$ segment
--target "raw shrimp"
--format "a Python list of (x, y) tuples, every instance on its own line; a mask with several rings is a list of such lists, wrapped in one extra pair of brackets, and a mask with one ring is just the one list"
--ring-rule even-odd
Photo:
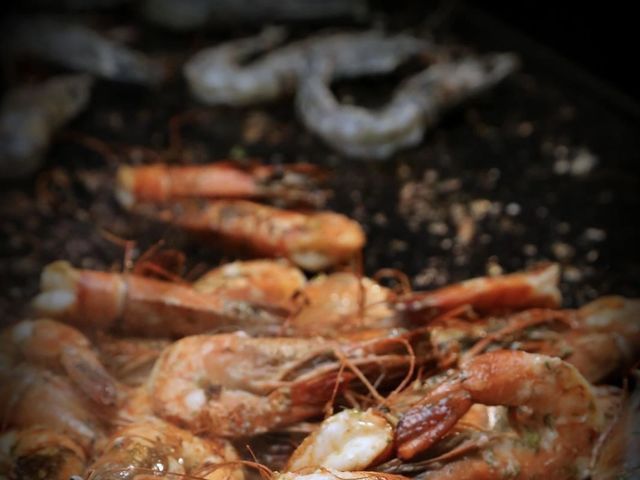
[(219, 334), (221, 335), (187, 337), (176, 342), (165, 350), (156, 364), (149, 380), (148, 386), (154, 410), (159, 416), (195, 431), (206, 431), (211, 434), (229, 437), (240, 437), (270, 431), (320, 414), (338, 387), (354, 376), (348, 371), (342, 371), (341, 362), (357, 366), (362, 372), (377, 375), (384, 374), (389, 380), (405, 372), (411, 362), (397, 339), (380, 338), (374, 341), (352, 342), (340, 342), (321, 339), (273, 338), (253, 338), (240, 334)]
[(124, 334), (151, 337), (173, 337), (212, 331), (244, 330), (261, 334), (278, 334), (287, 315), (257, 306), (250, 303), (199, 292), (190, 286), (135, 275), (75, 269), (65, 261), (57, 261), (44, 268), (41, 279), (41, 292), (33, 301), (34, 309), (45, 316), (65, 319), (83, 329), (104, 330), (116, 330)]
[(408, 58), (427, 48), (428, 42), (404, 35), (388, 36), (375, 31), (335, 34), (320, 34), (285, 46), (263, 56), (248, 65), (240, 65), (241, 60), (251, 55), (265, 51), (284, 41), (284, 30), (269, 28), (257, 36), (233, 41), (201, 51), (185, 64), (184, 73), (192, 92), (197, 99), (208, 104), (244, 105), (274, 99), (286, 92), (293, 90), (299, 77), (305, 72), (310, 57), (319, 58), (330, 63), (335, 77), (348, 77), (366, 74), (384, 73), (392, 70)]
[(269, 0), (255, 0), (240, 2), (236, 0), (145, 0), (142, 4), (142, 12), (146, 19), (158, 25), (180, 31), (196, 29), (208, 25), (236, 26), (240, 24), (262, 24), (271, 22), (318, 21), (340, 18), (358, 18), (364, 16), (368, 9), (366, 0), (280, 0), (276, 2)]
[(338, 151), (350, 157), (369, 159), (386, 159), (398, 150), (416, 145), (420, 142), (426, 129), (436, 123), (443, 111), (479, 93), (492, 87), (514, 71), (517, 65), (517, 59), (511, 54), (496, 54), (478, 58), (470, 57), (456, 61), (436, 64), (408, 79), (396, 90), (390, 102), (381, 109), (374, 111), (358, 106), (340, 104), (330, 89), (330, 80), (336, 77), (333, 67), (316, 62), (300, 82), (296, 98), (297, 112), (307, 128), (316, 134)]
[(21, 364), (10, 369), (0, 368), (0, 413), (2, 420), (1, 426), (22, 429), (34, 426), (42, 426), (67, 435), (89, 452), (96, 441), (101, 438), (104, 432), (104, 425), (99, 416), (102, 412), (96, 411), (95, 404), (91, 404), (77, 392), (68, 379), (43, 369), (25, 364)]
[(360, 252), (365, 242), (365, 236), (361, 226), (356, 222), (340, 214), (327, 211), (307, 213), (281, 209), (242, 200), (220, 200), (202, 204), (184, 203), (172, 211), (160, 212), (159, 218), (169, 221), (182, 228), (207, 238), (213, 236), (236, 248), (246, 248), (258, 254), (277, 257), (281, 256), (290, 260), (297, 265), (307, 270), (317, 271), (351, 259)]
[(158, 164), (134, 167), (128, 166), (120, 167), (117, 174), (116, 197), (127, 209), (140, 202), (162, 202), (184, 198), (268, 198), (284, 202), (320, 205), (324, 204), (326, 192), (317, 190), (317, 184), (321, 174), (317, 168), (309, 164), (298, 164), (287, 166), (278, 166), (256, 165), (242, 168), (229, 162), (219, 162), (208, 165), (188, 166), (171, 166), (164, 164)]
[(351, 331), (381, 328), (402, 327), (401, 321), (387, 303), (390, 298), (391, 292), (368, 278), (362, 278), (350, 273), (340, 272), (327, 275), (321, 275), (313, 279), (301, 290), (300, 298), (304, 302), (299, 311), (294, 313), (287, 323), (288, 329), (296, 335), (303, 336), (319, 335), (324, 336), (335, 336)]
[(54, 132), (80, 113), (87, 106), (93, 81), (87, 75), (61, 75), (36, 85), (21, 87), (11, 91), (4, 96), (0, 110), (0, 178), (15, 178), (28, 175), (34, 172), (41, 164)]
[(114, 405), (117, 399), (118, 389), (117, 383), (105, 369), (89, 341), (83, 334), (71, 327), (52, 320), (41, 319), (36, 321), (25, 320), (5, 329), (0, 337), (1, 352), (0, 361), (4, 368), (10, 368), (24, 361), (65, 375), (84, 393), (92, 400), (102, 405)]
[(226, 298), (248, 301), (260, 305), (267, 305), (288, 310), (292, 308), (292, 302), (294, 295), (306, 285), (306, 278), (300, 270), (286, 261), (278, 260), (250, 260), (248, 261), (237, 261), (223, 265), (206, 273), (193, 283), (193, 288), (202, 293), (222, 296)]
[(82, 448), (66, 435), (41, 427), (34, 427), (29, 429), (8, 431), (0, 435), (0, 478), (7, 479), (52, 480), (66, 480), (75, 475), (83, 475), (87, 461), (86, 455)]
[(118, 429), (110, 438), (105, 448), (88, 470), (88, 480), (120, 480), (164, 476), (174, 474), (195, 474), (199, 471), (209, 470), (211, 472), (198, 478), (229, 480), (241, 480), (245, 477), (238, 466), (224, 466), (214, 469), (216, 465), (240, 460), (231, 445), (225, 440), (211, 438), (207, 439), (199, 438), (188, 432), (161, 421), (151, 421), (131, 425)]
[(496, 312), (537, 307), (556, 308), (560, 305), (561, 297), (558, 285), (560, 271), (558, 264), (544, 264), (528, 271), (493, 277), (481, 277), (465, 281), (428, 292), (416, 292), (399, 298), (394, 303), (396, 309), (412, 314), (419, 313), (419, 318), (430, 317), (467, 305), (482, 312)]
[(82, 25), (69, 22), (54, 16), (37, 16), (14, 19), (6, 32), (4, 48), (14, 55), (29, 55), (76, 70), (117, 81), (149, 85), (159, 83), (163, 76), (162, 69), (143, 54), (129, 49), (110, 40)]

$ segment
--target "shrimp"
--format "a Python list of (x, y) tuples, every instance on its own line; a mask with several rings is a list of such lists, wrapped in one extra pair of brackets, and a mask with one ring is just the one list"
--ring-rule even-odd
[(245, 105), (274, 99), (295, 88), (298, 79), (305, 71), (310, 57), (319, 58), (331, 63), (335, 75), (339, 77), (350, 77), (365, 74), (385, 73), (391, 71), (408, 58), (429, 47), (427, 42), (405, 35), (387, 36), (375, 31), (355, 33), (321, 34), (284, 46), (247, 65), (239, 65), (243, 58), (270, 49), (284, 40), (284, 30), (269, 28), (262, 31), (258, 36), (237, 40), (199, 52), (184, 65), (184, 73), (193, 95), (200, 101), (209, 104)]
[(193, 288), (201, 293), (220, 295), (230, 299), (244, 300), (261, 305), (267, 305), (288, 310), (292, 307), (292, 299), (297, 292), (304, 288), (306, 281), (306, 277), (298, 268), (285, 261), (273, 260), (252, 260), (248, 261), (237, 261), (223, 265), (208, 272), (193, 283)]
[(221, 464), (238, 461), (239, 459), (233, 447), (225, 440), (211, 438), (207, 439), (199, 438), (186, 431), (161, 421), (149, 421), (126, 426), (116, 430), (111, 436), (105, 448), (88, 470), (88, 480), (99, 480), (149, 478), (159, 475), (186, 474), (196, 475), (198, 471), (211, 470), (208, 474), (197, 477), (212, 480), (243, 480), (244, 476), (241, 469), (237, 467), (224, 466), (215, 469), (211, 467)]
[(13, 19), (5, 38), (4, 47), (13, 55), (27, 55), (39, 58), (65, 67), (116, 81), (147, 85), (159, 84), (164, 75), (160, 67), (142, 53), (131, 50), (110, 40), (82, 25), (69, 22), (53, 16), (36, 16)]
[(467, 305), (476, 310), (487, 312), (497, 312), (507, 310), (514, 310), (537, 307), (548, 308), (557, 308), (561, 302), (561, 296), (558, 286), (560, 272), (558, 264), (545, 264), (528, 271), (493, 277), (482, 277), (468, 280), (428, 292), (416, 292), (400, 298), (393, 302), (396, 309), (412, 314), (418, 313), (420, 318), (426, 317), (431, 318), (435, 316)]
[[(104, 424), (99, 417), (99, 412), (82, 397), (77, 392), (68, 379), (46, 370), (22, 363), (10, 369), (0, 368), (0, 383), (3, 387), (0, 391), (0, 413), (2, 420), (2, 427), (11, 427), (17, 429), (22, 429), (34, 426), (43, 426), (69, 436), (87, 452), (91, 451), (92, 446), (104, 435)], [(103, 409), (105, 413), (109, 410)]]
[(82, 329), (113, 330), (129, 335), (139, 335), (149, 337), (173, 337), (212, 331), (241, 329), (260, 334), (278, 334), (287, 315), (242, 301), (200, 292), (189, 286), (135, 275), (75, 269), (65, 261), (57, 261), (44, 268), (41, 279), (41, 292), (33, 301), (33, 308), (41, 314), (51, 317), (65, 319)]
[(315, 271), (327, 268), (350, 259), (361, 250), (365, 242), (365, 234), (359, 224), (343, 215), (327, 211), (307, 213), (280, 209), (243, 200), (220, 200), (198, 205), (193, 203), (181, 205), (177, 212), (166, 211), (159, 214), (160, 219), (172, 222), (180, 227), (205, 237), (216, 237), (235, 247), (244, 247), (258, 254), (286, 258), (304, 269)]
[(553, 474), (555, 478), (584, 478), (591, 450), (597, 437), (604, 427), (604, 417), (598, 408), (594, 390), (575, 367), (557, 358), (517, 351), (495, 351), (474, 358), (464, 364), (458, 373), (431, 391), (418, 403), (400, 417), (395, 437), (398, 457), (407, 460), (428, 449), (446, 435), (474, 403), (505, 406), (511, 409), (511, 429), (509, 433), (490, 440), (489, 447), (456, 460), (423, 475), (426, 479), (470, 479), (493, 478), (501, 472), (508, 472), (511, 478), (528, 478)]
[(147, 201), (159, 203), (177, 199), (190, 198), (266, 198), (289, 202), (323, 205), (327, 193), (317, 190), (317, 183), (321, 175), (318, 169), (309, 164), (298, 164), (287, 166), (252, 165), (246, 168), (242, 168), (230, 162), (218, 162), (209, 165), (187, 166), (172, 166), (160, 164), (133, 167), (124, 165), (118, 169), (117, 178), (116, 196), (123, 206), (129, 208), (138, 203)]
[(359, 18), (367, 14), (367, 2), (363, 0), (324, 0), (320, 2), (316, 0), (280, 0), (275, 3), (269, 0), (255, 0), (246, 4), (241, 4), (233, 0), (145, 0), (142, 4), (142, 12), (145, 18), (153, 23), (172, 30), (184, 31), (214, 25), (262, 24), (272, 22), (314, 21), (314, 22), (339, 18)]
[(389, 349), (388, 344), (400, 349), (399, 342), (382, 338), (375, 341), (341, 342), (321, 339), (279, 338), (252, 338), (238, 333), (187, 337), (176, 342), (165, 350), (156, 364), (147, 385), (155, 413), (163, 418), (195, 431), (205, 431), (225, 437), (241, 437), (270, 431), (320, 414), (337, 389), (353, 376), (341, 368), (341, 362), (358, 367), (363, 374), (384, 375), (388, 380), (406, 370), (410, 362), (408, 356)]
[(271, 477), (271, 480), (408, 480), (406, 476), (370, 471), (341, 471), (329, 468), (321, 468), (319, 469), (305, 469), (300, 471), (279, 473)]
[(374, 159), (386, 159), (399, 150), (413, 146), (421, 142), (425, 129), (436, 123), (442, 111), (494, 86), (515, 70), (517, 59), (512, 54), (496, 54), (478, 58), (470, 57), (457, 61), (432, 65), (422, 72), (406, 80), (395, 92), (390, 102), (380, 110), (372, 111), (359, 106), (341, 105), (330, 90), (329, 82), (336, 75), (332, 68), (318, 61), (301, 80), (296, 97), (297, 112), (305, 126), (338, 151), (353, 158)]
[(87, 75), (61, 75), (36, 85), (17, 88), (4, 96), (0, 110), (0, 178), (16, 178), (33, 174), (41, 164), (54, 132), (79, 114), (88, 104), (93, 81)]
[(640, 468), (640, 458), (638, 454), (640, 450), (640, 439), (638, 434), (640, 428), (640, 372), (636, 368), (632, 373), (636, 383), (635, 388), (630, 395), (627, 395), (619, 406), (616, 416), (609, 429), (605, 431), (601, 439), (600, 448), (595, 448), (591, 475), (591, 480), (615, 480), (636, 478)]
[[(414, 387), (389, 398), (386, 407), (364, 411), (343, 411), (326, 420), (292, 455), (290, 465), (295, 468), (336, 467), (341, 469), (368, 468), (390, 457), (398, 459), (375, 468), (410, 471), (421, 468), (420, 478), (437, 479), (492, 479), (501, 474), (510, 478), (531, 478), (553, 474), (553, 478), (584, 478), (592, 448), (605, 425), (604, 407), (607, 403), (573, 366), (557, 358), (516, 351), (496, 351), (474, 358), (462, 366), (459, 372), (446, 375), (444, 381), (434, 384), (434, 379), (429, 380), (425, 394), (419, 396)], [(424, 459), (413, 467), (399, 465), (419, 455)], [(454, 445), (450, 452), (439, 448), (441, 443)]]
[(79, 445), (66, 435), (41, 427), (33, 427), (28, 429), (7, 431), (0, 435), (0, 477), (7, 479), (50, 480), (66, 480), (75, 475), (83, 475), (87, 461), (86, 453)]
[[(490, 348), (500, 346), (560, 357), (575, 366), (590, 383), (598, 383), (634, 364), (640, 355), (640, 300), (611, 296), (598, 299), (577, 310), (554, 310), (540, 309), (526, 310), (505, 318), (504, 322), (499, 319), (493, 319), (496, 325), (506, 322), (504, 326), (487, 333), (472, 347), (461, 355), (463, 360)], [(562, 328), (551, 328), (557, 324)]]
[(135, 387), (143, 384), (149, 375), (153, 366), (163, 349), (167, 347), (170, 343), (169, 339), (128, 337), (120, 338), (101, 332), (96, 338), (95, 343), (102, 363), (112, 376), (125, 385)]
[(598, 382), (606, 379), (616, 372), (620, 372), (636, 363), (640, 355), (640, 299), (629, 299), (621, 297), (610, 296), (598, 299), (577, 310), (577, 326), (562, 337), (561, 345), (564, 349), (566, 360), (574, 365), (592, 382)]
[(23, 361), (64, 374), (85, 394), (92, 400), (102, 405), (114, 405), (117, 399), (118, 391), (118, 384), (105, 369), (89, 341), (83, 334), (71, 327), (52, 320), (41, 319), (36, 321), (25, 320), (5, 329), (0, 338), (2, 349), (0, 360), (8, 368)]
[(322, 275), (311, 280), (301, 291), (300, 295), (305, 303), (298, 312), (294, 313), (287, 323), (289, 330), (300, 336), (310, 336), (314, 335), (331, 336), (339, 335), (351, 331), (381, 328), (403, 327), (402, 323), (393, 310), (389, 307), (387, 302), (390, 298), (390, 291), (368, 278), (360, 278), (356, 275), (344, 272)]

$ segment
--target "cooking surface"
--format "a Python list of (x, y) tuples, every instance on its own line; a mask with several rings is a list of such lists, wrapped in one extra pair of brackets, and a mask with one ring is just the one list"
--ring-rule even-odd
[[(306, 131), (296, 118), (292, 99), (244, 109), (201, 107), (191, 100), (179, 75), (157, 91), (98, 81), (89, 109), (55, 138), (44, 169), (32, 180), (0, 186), (0, 306), (8, 322), (16, 319), (37, 290), (40, 269), (50, 261), (65, 258), (77, 267), (122, 269), (123, 247), (113, 237), (135, 240), (139, 253), (163, 239), (166, 245), (186, 251), (190, 278), (229, 257), (187, 239), (177, 231), (128, 213), (119, 207), (112, 196), (113, 174), (118, 163), (139, 163), (165, 160), (185, 163), (210, 161), (233, 157), (257, 157), (269, 162), (307, 161), (328, 166), (333, 173), (331, 184), (334, 194), (328, 206), (362, 222), (369, 237), (363, 258), (367, 275), (387, 266), (407, 272), (416, 289), (426, 289), (490, 272), (513, 271), (542, 260), (558, 260), (564, 265), (563, 286), (566, 305), (577, 305), (604, 293), (639, 296), (640, 234), (635, 221), (640, 204), (638, 119), (606, 102), (601, 95), (539, 60), (507, 38), (491, 40), (456, 13), (453, 22), (440, 30), (439, 37), (454, 38), (476, 50), (513, 50), (523, 55), (523, 69), (493, 91), (449, 113), (437, 127), (428, 132), (420, 146), (400, 153), (387, 163), (369, 163), (341, 158)], [(226, 36), (172, 35), (127, 22), (140, 47), (178, 63), (187, 53)], [(335, 85), (340, 98), (379, 106), (401, 78), (400, 74), (382, 79), (366, 79)], [(182, 122), (180, 154), (160, 157), (169, 144), (169, 124)], [(383, 16), (391, 27), (406, 26), (412, 11)]]

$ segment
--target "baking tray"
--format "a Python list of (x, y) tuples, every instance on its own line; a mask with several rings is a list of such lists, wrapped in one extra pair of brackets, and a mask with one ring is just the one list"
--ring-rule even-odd
[[(478, 51), (515, 50), (522, 58), (522, 70), (489, 93), (449, 112), (418, 147), (398, 153), (392, 161), (375, 163), (350, 160), (337, 155), (305, 130), (295, 116), (292, 98), (248, 108), (203, 108), (192, 101), (179, 75), (157, 91), (98, 81), (89, 109), (57, 136), (42, 170), (30, 180), (0, 184), (0, 308), (9, 322), (25, 314), (28, 301), (37, 291), (39, 270), (47, 263), (60, 258), (84, 268), (122, 269), (123, 239), (134, 240), (139, 253), (160, 241), (187, 253), (189, 278), (232, 256), (194, 242), (175, 229), (124, 212), (112, 198), (113, 175), (118, 163), (151, 163), (170, 142), (170, 125), (180, 125), (182, 150), (166, 159), (178, 163), (203, 162), (226, 158), (257, 157), (269, 162), (310, 161), (332, 169), (330, 208), (348, 214), (362, 223), (369, 236), (362, 263), (366, 275), (388, 266), (407, 273), (415, 289), (427, 289), (481, 274), (518, 270), (542, 260), (557, 260), (564, 266), (562, 287), (567, 307), (577, 305), (602, 294), (640, 295), (640, 234), (634, 219), (640, 209), (639, 108), (619, 93), (492, 18), (464, 4), (457, 4), (434, 29), (437, 40), (463, 44)], [(185, 55), (217, 40), (244, 35), (250, 30), (173, 35), (143, 24), (126, 10), (104, 15), (104, 22), (127, 27), (141, 49), (162, 55), (178, 66)], [(407, 70), (378, 80), (364, 79), (336, 84), (339, 97), (373, 105), (382, 103)], [(408, 2), (404, 7), (377, 13), (377, 21), (396, 29), (423, 31), (429, 24), (423, 2)], [(308, 27), (295, 27), (294, 36), (309, 33)]]

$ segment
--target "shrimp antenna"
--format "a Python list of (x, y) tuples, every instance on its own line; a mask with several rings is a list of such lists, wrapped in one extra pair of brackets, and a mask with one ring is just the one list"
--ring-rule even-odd
[(388, 395), (387, 399), (391, 398), (406, 388), (414, 374), (416, 363), (416, 357), (415, 352), (412, 346), (406, 339), (402, 338), (394, 339), (392, 338), (387, 341), (395, 341), (400, 343), (406, 347), (410, 360), (409, 368), (404, 378), (398, 386)]
[(348, 367), (365, 386), (369, 391), (374, 398), (382, 405), (386, 405), (386, 400), (376, 389), (370, 382), (359, 368), (354, 364), (344, 355), (338, 350), (334, 348), (334, 353), (338, 359)]
[(325, 413), (325, 418), (330, 417), (333, 413), (333, 407), (340, 383), (344, 372), (345, 364), (341, 362), (336, 379), (332, 392), (331, 396), (329, 400), (326, 404), (324, 409)]

